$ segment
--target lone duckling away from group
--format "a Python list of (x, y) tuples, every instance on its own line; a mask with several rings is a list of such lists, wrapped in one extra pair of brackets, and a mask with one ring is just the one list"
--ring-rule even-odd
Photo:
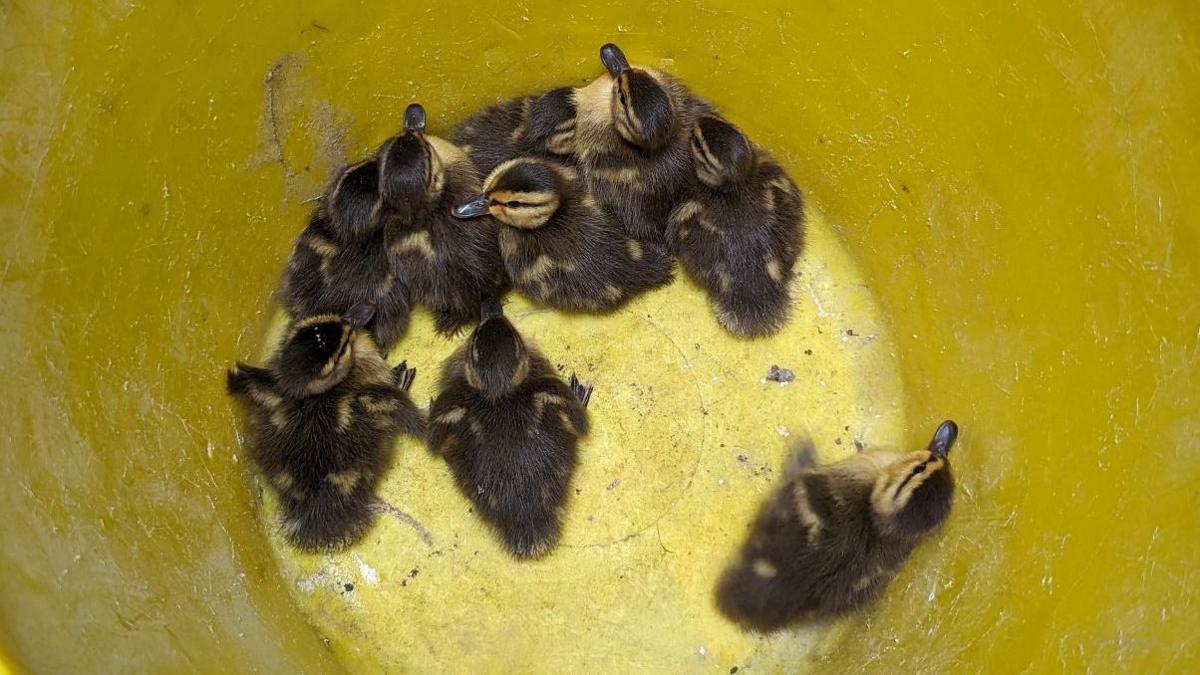
[(502, 224), (499, 233), (499, 247), (507, 274), (515, 288), (542, 305), (569, 311), (610, 311), (640, 293), (666, 284), (672, 279), (673, 261), (663, 246), (631, 237), (617, 221), (601, 208), (574, 167), (551, 160), (520, 157), (501, 164), (484, 182), (483, 195), (456, 208), (454, 214), (463, 219), (491, 215)]
[(828, 466), (816, 466), (811, 444), (793, 455), (783, 483), (762, 507), (739, 554), (723, 575), (715, 591), (719, 611), (744, 627), (766, 633), (802, 622), (834, 618), (876, 600), (923, 537), (938, 528), (950, 513), (954, 486), (948, 455), (959, 433), (956, 423), (947, 420), (938, 427), (927, 449), (905, 454), (882, 450), (865, 451)]
[(586, 407), (592, 392), (591, 385), (582, 385), (573, 374), (569, 385), (561, 380), (550, 362), (524, 339), (504, 315), (499, 301), (487, 300), (482, 304), (482, 320), (466, 342), (446, 361), (439, 386), (440, 392), (430, 409), (429, 450), (445, 459), (462, 494), (471, 500), (482, 519), (496, 532), (511, 555), (518, 558), (537, 558), (549, 552), (560, 538), (562, 510), (568, 498), (568, 486), (577, 465), (578, 441), (589, 429)]
[(805, 237), (802, 194), (785, 170), (763, 150), (755, 146), (738, 128), (714, 114), (700, 117), (691, 129), (691, 151), (695, 178), (668, 218), (667, 241), (690, 276), (705, 289), (718, 322), (729, 332), (740, 337), (758, 337), (773, 334), (786, 325), (792, 306), (790, 290), (795, 262), (802, 251)]
[(454, 333), (475, 323), (481, 298), (491, 295), (502, 295), (507, 285), (496, 244), (496, 223), (488, 216), (467, 226), (451, 214), (451, 208), (480, 194), (481, 182), (478, 170), (460, 148), (442, 139), (425, 133), (426, 114), (423, 107), (415, 103), (408, 106), (404, 116), (405, 131), (385, 144), (378, 152), (379, 186), (382, 203), (381, 214), (392, 270), (407, 292), (411, 303), (428, 307), (434, 312), (435, 330), (444, 335)]
[(338, 551), (362, 539), (377, 513), (375, 487), (390, 463), (397, 434), (424, 435), (426, 421), (407, 394), (416, 372), (403, 364), (391, 369), (364, 328), (370, 321), (374, 310), (366, 304), (357, 306), (346, 316), (320, 315), (299, 320), (283, 337), (275, 354), (264, 369), (239, 363), (227, 375), (227, 391), (242, 404), (247, 414), (250, 455), (256, 467), (278, 494), (283, 535), (291, 545), (305, 552)]

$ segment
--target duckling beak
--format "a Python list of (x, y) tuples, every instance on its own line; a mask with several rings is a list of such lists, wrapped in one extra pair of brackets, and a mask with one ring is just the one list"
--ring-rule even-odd
[(376, 309), (373, 303), (368, 303), (364, 302), (355, 305), (342, 317), (343, 321), (354, 331), (360, 330), (366, 327), (374, 317)]
[(482, 300), (481, 305), (481, 314), (482, 320), (486, 320), (503, 316), (503, 309), (502, 305), (498, 299), (493, 297), (489, 297)]
[(959, 429), (956, 423), (950, 420), (946, 420), (939, 425), (928, 447), (928, 451), (936, 458), (945, 459), (956, 441)]
[(490, 213), (490, 199), (481, 196), (468, 202), (455, 206), (452, 210), (452, 215), (457, 218), (462, 219), (467, 219), (476, 218)]
[(602, 63), (614, 79), (624, 72), (630, 70), (631, 66), (620, 48), (611, 42), (601, 46), (600, 57)]
[(406, 108), (404, 116), (404, 128), (407, 133), (424, 133), (426, 122), (426, 113), (424, 107), (417, 103), (412, 103)]

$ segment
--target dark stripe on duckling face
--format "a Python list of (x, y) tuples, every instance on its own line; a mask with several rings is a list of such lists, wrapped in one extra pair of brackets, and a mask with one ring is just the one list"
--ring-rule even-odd
[(901, 536), (916, 536), (939, 524), (949, 511), (953, 484), (947, 459), (924, 452), (914, 452), (906, 455), (889, 468), (873, 489), (871, 501), (877, 524), (883, 532)]
[(554, 168), (539, 160), (517, 159), (505, 163), (496, 168), (484, 183), (484, 195), (489, 201), (492, 215), (506, 224), (523, 229), (535, 229), (545, 225), (557, 210), (560, 204), (561, 178)]
[(713, 116), (707, 116), (698, 120), (692, 131), (691, 146), (698, 178), (708, 186), (717, 188), (745, 179), (753, 169), (755, 160), (755, 152), (748, 138), (738, 129), (724, 120)]
[(646, 71), (634, 69), (625, 72), (614, 80), (613, 113), (613, 122), (621, 138), (634, 145), (647, 149), (658, 149), (668, 142), (677, 125), (674, 102), (665, 87)]

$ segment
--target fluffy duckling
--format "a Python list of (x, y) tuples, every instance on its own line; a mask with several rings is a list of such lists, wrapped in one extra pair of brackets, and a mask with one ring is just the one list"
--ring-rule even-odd
[(630, 234), (644, 241), (662, 241), (667, 217), (691, 173), (689, 132), (696, 118), (712, 108), (676, 79), (656, 70), (632, 67), (616, 44), (606, 44), (600, 49), (601, 60), (608, 73), (575, 92), (577, 114), (575, 135), (578, 163), (600, 203), (616, 215)]
[(449, 140), (462, 148), (485, 176), (504, 162), (521, 156), (564, 158), (573, 157), (575, 145), (575, 117), (574, 90), (568, 86), (551, 90), (541, 95), (516, 98), (490, 106), (459, 124), (449, 135)]
[(484, 181), (483, 196), (457, 207), (453, 213), (462, 219), (490, 215), (500, 222), (499, 245), (505, 269), (514, 287), (541, 304), (561, 310), (610, 311), (641, 292), (664, 285), (672, 279), (673, 261), (663, 246), (631, 238), (618, 223), (599, 206), (574, 168), (554, 161), (525, 157), (503, 163)]
[(377, 309), (371, 329), (372, 338), (386, 350), (399, 339), (407, 327), (409, 316), (407, 294), (391, 270), (384, 240), (384, 230), (379, 219), (378, 166), (372, 159), (345, 168), (325, 193), (309, 224), (298, 238), (287, 266), (280, 294), (281, 303), (290, 316), (296, 318), (329, 313), (340, 314), (348, 311), (358, 303), (373, 303)]
[(495, 530), (512, 556), (519, 558), (536, 558), (545, 554), (555, 546), (561, 532), (561, 513), (567, 498), (569, 484), (577, 462), (577, 441), (589, 429), (585, 407), (593, 390), (572, 376), (570, 386), (560, 379), (549, 361), (525, 341), (504, 315), (498, 301), (490, 300), (483, 302), (482, 320), (467, 342), (448, 359), (441, 378), (440, 393), (430, 408), (429, 449), (446, 459), (463, 494), (472, 501), (481, 517)]
[(926, 450), (904, 454), (886, 451), (867, 451), (828, 466), (815, 467), (811, 446), (796, 454), (784, 483), (763, 506), (736, 561), (726, 570), (717, 588), (717, 605), (726, 616), (747, 628), (767, 633), (800, 622), (832, 618), (872, 602), (880, 595), (919, 541), (943, 523), (952, 507), (953, 481), (947, 456), (957, 437), (957, 424), (947, 420), (939, 426)]
[(238, 363), (227, 375), (227, 389), (247, 410), (250, 458), (279, 495), (282, 532), (291, 545), (305, 552), (337, 551), (358, 542), (374, 522), (375, 487), (390, 462), (397, 433), (424, 436), (424, 419), (407, 394), (416, 372), (403, 364), (390, 369), (369, 334), (363, 330), (374, 310), (368, 305), (358, 305), (348, 316), (320, 315), (299, 320), (284, 337), (266, 369)]
[(691, 132), (691, 149), (696, 180), (668, 218), (667, 241), (686, 271), (706, 290), (718, 322), (731, 333), (745, 338), (774, 334), (786, 324), (791, 310), (790, 286), (794, 264), (805, 242), (802, 194), (783, 168), (732, 124), (714, 115), (698, 118)]
[(378, 181), (382, 203), (381, 214), (393, 270), (407, 291), (412, 304), (428, 306), (434, 313), (436, 330), (443, 335), (453, 334), (476, 321), (480, 301), (485, 296), (502, 294), (506, 283), (496, 243), (496, 223), (489, 217), (468, 226), (451, 215), (452, 207), (479, 194), (481, 187), (479, 174), (469, 158), (456, 146), (440, 138), (425, 134), (425, 111), (419, 104), (411, 104), (405, 112), (405, 132), (387, 142), (378, 153)]

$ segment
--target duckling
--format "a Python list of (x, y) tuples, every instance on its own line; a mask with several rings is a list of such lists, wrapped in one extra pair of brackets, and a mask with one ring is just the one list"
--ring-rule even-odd
[(803, 249), (805, 236), (802, 194), (783, 168), (732, 124), (717, 116), (700, 116), (690, 132), (695, 181), (668, 218), (667, 242), (691, 277), (706, 290), (718, 322), (733, 335), (756, 338), (775, 333), (787, 323), (791, 309), (790, 285), (795, 261)]
[(480, 193), (481, 185), (479, 174), (469, 158), (456, 146), (440, 138), (425, 134), (425, 109), (416, 103), (409, 105), (405, 114), (405, 132), (387, 142), (378, 152), (378, 180), (381, 196), (381, 215), (393, 271), (408, 293), (411, 304), (428, 306), (435, 314), (435, 330), (444, 335), (451, 335), (475, 322), (481, 297), (500, 294), (507, 288), (496, 240), (497, 224), (489, 217), (467, 227), (451, 214), (451, 208)]
[(459, 124), (449, 135), (449, 140), (463, 149), (485, 176), (502, 163), (519, 156), (532, 156), (565, 159), (574, 156), (575, 140), (575, 118), (574, 89), (562, 86), (540, 95), (516, 98), (490, 106)]
[(631, 238), (611, 216), (601, 209), (574, 168), (551, 160), (524, 157), (503, 162), (485, 181), (482, 196), (456, 207), (454, 214), (462, 219), (490, 215), (500, 222), (499, 245), (505, 269), (514, 287), (539, 303), (565, 311), (610, 311), (641, 292), (667, 284), (673, 276), (673, 260), (663, 246)]
[(699, 98), (676, 78), (656, 70), (631, 67), (621, 50), (613, 43), (601, 47), (601, 60), (608, 73), (575, 92), (577, 115), (575, 137), (579, 165), (601, 205), (613, 212), (631, 235), (645, 241), (662, 241), (667, 217), (690, 173), (689, 131), (698, 116), (712, 110), (711, 106)]
[(379, 218), (378, 166), (373, 159), (343, 169), (326, 192), (304, 231), (298, 238), (286, 268), (280, 294), (281, 303), (291, 317), (304, 317), (328, 313), (342, 314), (361, 301), (374, 303), (376, 311), (370, 334), (384, 350), (394, 344), (406, 330), (409, 318), (409, 304), (406, 292), (391, 269), (384, 240), (384, 230)]
[(573, 374), (569, 386), (559, 378), (550, 362), (525, 340), (503, 314), (500, 303), (491, 298), (482, 303), (482, 319), (466, 343), (447, 360), (440, 382), (440, 393), (430, 408), (429, 449), (447, 461), (463, 494), (472, 501), (481, 517), (494, 529), (511, 555), (524, 559), (542, 557), (554, 547), (561, 533), (561, 514), (576, 464), (578, 439), (589, 431), (586, 407), (592, 392), (592, 386), (582, 384)]
[(737, 559), (725, 572), (716, 589), (716, 602), (721, 612), (744, 627), (766, 633), (801, 622), (830, 619), (870, 603), (878, 598), (919, 541), (945, 522), (953, 500), (953, 481), (947, 456), (957, 437), (958, 427), (952, 420), (941, 423), (926, 450), (903, 454), (887, 451), (867, 451), (828, 466), (815, 467), (811, 445), (796, 452), (783, 482), (761, 510)]
[(264, 369), (239, 363), (227, 374), (227, 390), (247, 411), (250, 455), (255, 465), (279, 496), (282, 531), (289, 544), (304, 552), (323, 552), (343, 549), (359, 541), (373, 523), (376, 507), (375, 487), (391, 461), (396, 434), (424, 435), (426, 422), (407, 394), (417, 371), (402, 364), (390, 369), (365, 327), (375, 310), (360, 303), (343, 318), (330, 313), (299, 319), (282, 338), (275, 355)]

